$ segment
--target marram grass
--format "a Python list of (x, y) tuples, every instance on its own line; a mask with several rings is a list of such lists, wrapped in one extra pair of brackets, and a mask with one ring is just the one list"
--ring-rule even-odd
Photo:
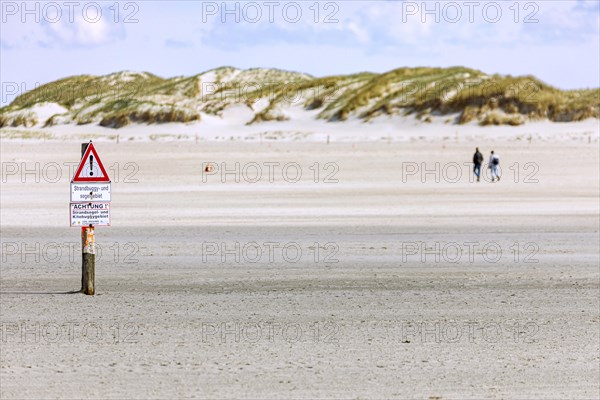
[[(517, 125), (536, 120), (549, 120), (555, 122), (579, 121), (589, 118), (600, 118), (600, 88), (563, 91), (546, 84), (532, 76), (517, 77), (486, 74), (480, 71), (462, 67), (440, 68), (419, 67), (415, 68), (401, 68), (381, 74), (365, 73), (317, 78), (305, 74), (273, 69), (257, 69), (241, 70), (230, 67), (224, 67), (189, 77), (162, 78), (149, 73), (120, 72), (104, 76), (83, 75), (66, 78), (41, 86), (18, 97), (9, 105), (0, 109), (0, 127), (31, 127), (41, 122), (45, 127), (63, 123), (94, 124), (115, 128), (119, 128), (133, 123), (150, 124), (177, 122), (184, 123), (201, 120), (201, 113), (220, 116), (224, 110), (234, 105), (243, 105), (254, 111), (254, 118), (247, 123), (252, 124), (290, 119), (285, 110), (289, 107), (302, 107), (305, 111), (318, 110), (317, 118), (332, 122), (356, 118), (366, 121), (385, 116), (412, 116), (424, 122), (431, 121), (431, 116), (459, 115), (451, 120), (456, 124), (475, 123), (482, 125)], [(67, 113), (53, 115), (42, 121), (33, 110), (47, 103), (54, 103), (65, 108)]]

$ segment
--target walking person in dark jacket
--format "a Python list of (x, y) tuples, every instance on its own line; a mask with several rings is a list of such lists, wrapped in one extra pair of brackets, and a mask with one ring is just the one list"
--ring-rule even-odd
[(473, 160), (474, 168), (473, 170), (474, 174), (477, 178), (477, 182), (481, 181), (480, 180), (481, 168), (484, 158), (482, 154), (479, 150), (480, 149), (476, 148), (476, 151), (473, 156)]

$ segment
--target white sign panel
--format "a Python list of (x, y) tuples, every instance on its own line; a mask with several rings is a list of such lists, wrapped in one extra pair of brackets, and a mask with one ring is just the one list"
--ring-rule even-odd
[(90, 225), (99, 226), (110, 226), (110, 203), (70, 203), (70, 226), (86, 226)]
[(111, 182), (107, 183), (71, 183), (71, 202), (111, 202)]

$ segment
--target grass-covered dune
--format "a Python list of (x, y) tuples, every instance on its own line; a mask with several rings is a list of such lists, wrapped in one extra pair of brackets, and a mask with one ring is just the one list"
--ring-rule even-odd
[(600, 118), (600, 88), (564, 91), (548, 85), (532, 76), (517, 77), (486, 74), (480, 71), (462, 67), (442, 68), (401, 68), (381, 74), (370, 73), (316, 78), (305, 74), (272, 69), (258, 69), (240, 70), (229, 66), (188, 77), (162, 78), (149, 73), (121, 72), (103, 76), (82, 75), (67, 78), (46, 84), (19, 96), (9, 105), (0, 110), (0, 127), (51, 126), (61, 124), (96, 124), (107, 127), (118, 128), (134, 123), (146, 124), (201, 121), (201, 114), (220, 116), (230, 107), (240, 106), (251, 110), (253, 115), (246, 123), (252, 124), (298, 118), (297, 110), (311, 112), (310, 117), (332, 122), (356, 119), (367, 121), (379, 118), (412, 115), (426, 124), (436, 116), (447, 116), (445, 122), (454, 124), (476, 123), (482, 125), (519, 125), (536, 120), (549, 120), (555, 122), (579, 121), (589, 118)]

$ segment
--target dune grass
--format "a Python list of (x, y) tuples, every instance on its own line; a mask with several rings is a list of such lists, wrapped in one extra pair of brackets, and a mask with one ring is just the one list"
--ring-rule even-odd
[[(193, 122), (200, 119), (200, 112), (220, 116), (222, 111), (235, 104), (244, 104), (253, 110), (258, 101), (261, 105), (250, 123), (286, 120), (285, 108), (296, 105), (307, 110), (319, 110), (318, 118), (333, 122), (346, 120), (353, 117), (367, 121), (382, 116), (413, 115), (422, 121), (430, 121), (433, 115), (459, 115), (452, 120), (459, 124), (474, 122), (484, 125), (517, 125), (529, 121), (546, 119), (556, 122), (578, 121), (590, 118), (600, 118), (600, 89), (561, 91), (531, 76), (517, 77), (485, 74), (481, 71), (458, 66), (447, 68), (400, 68), (381, 74), (365, 72), (356, 74), (316, 78), (300, 73), (271, 69), (238, 70), (232, 67), (224, 67), (193, 76), (164, 79), (148, 73), (121, 72), (104, 76), (83, 75), (62, 79), (39, 87), (18, 97), (9, 105), (0, 109), (0, 126), (32, 126), (40, 122), (46, 126), (73, 121), (78, 124), (94, 123), (117, 128), (133, 123)], [(45, 121), (39, 121), (30, 108), (44, 102), (56, 103), (68, 109), (67, 115), (53, 116)]]

